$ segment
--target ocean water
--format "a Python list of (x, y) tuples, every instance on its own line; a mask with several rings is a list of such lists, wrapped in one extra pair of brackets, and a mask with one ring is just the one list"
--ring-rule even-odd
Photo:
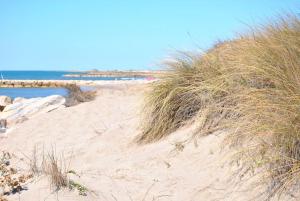
[[(111, 77), (105, 78), (67, 78), (62, 76), (65, 74), (69, 74), (73, 72), (59, 71), (1, 71), (0, 69), (0, 79), (5, 78), (3, 79), (18, 80), (71, 80), (69, 79), (76, 80), (115, 80), (115, 78), (109, 78)], [(3, 95), (8, 96), (14, 99), (14, 98), (19, 97), (27, 98), (44, 97), (52, 95), (60, 95), (65, 96), (69, 93), (66, 89), (62, 88), (1, 88), (0, 86), (0, 95)], [(86, 90), (91, 90), (91, 88), (88, 88), (84, 87), (81, 89)], [(116, 78), (117, 80), (122, 79), (120, 78)]]
[(3, 95), (8, 96), (14, 99), (14, 98), (19, 97), (27, 98), (46, 97), (52, 95), (60, 95), (65, 96), (69, 93), (68, 92), (66, 89), (62, 88), (0, 88), (0, 95)]

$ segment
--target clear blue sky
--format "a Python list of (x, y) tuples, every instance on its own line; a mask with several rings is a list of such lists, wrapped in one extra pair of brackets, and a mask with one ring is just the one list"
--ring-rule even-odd
[(247, 29), (246, 24), (250, 25), (261, 22), (284, 11), (293, 11), (298, 12), (300, 8), (300, 1), (295, 0), (169, 0), (62, 0), (0, 0), (0, 70), (87, 70), (95, 68), (102, 69), (155, 69), (161, 60), (176, 50), (190, 50), (208, 47), (218, 39), (232, 38), (236, 33)]

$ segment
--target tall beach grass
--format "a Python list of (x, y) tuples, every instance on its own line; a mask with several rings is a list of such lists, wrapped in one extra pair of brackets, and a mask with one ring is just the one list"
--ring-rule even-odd
[(138, 138), (139, 143), (153, 142), (168, 135), (191, 120), (200, 121), (199, 134), (208, 134), (218, 129), (226, 128), (226, 132), (230, 132), (229, 142), (243, 147), (243, 151), (239, 156), (249, 155), (254, 166), (258, 164), (268, 170), (263, 180), (269, 182), (270, 186), (269, 197), (291, 189), (299, 184), (300, 178), (300, 19), (293, 15), (287, 15), (265, 25), (252, 28), (248, 33), (241, 35), (230, 41), (221, 42), (201, 55), (184, 54), (166, 65), (170, 68), (169, 73), (153, 85), (146, 99), (143, 132)]

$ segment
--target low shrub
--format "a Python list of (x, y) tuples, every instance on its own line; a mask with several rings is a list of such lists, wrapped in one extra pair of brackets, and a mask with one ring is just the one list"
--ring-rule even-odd
[(76, 105), (84, 102), (88, 102), (94, 100), (96, 96), (96, 92), (94, 91), (83, 91), (78, 85), (74, 84), (69, 84), (64, 87), (68, 90), (68, 94), (67, 96), (65, 105), (68, 107)]

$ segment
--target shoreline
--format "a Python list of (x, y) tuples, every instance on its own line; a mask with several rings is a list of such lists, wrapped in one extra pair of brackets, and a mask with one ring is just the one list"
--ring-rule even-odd
[(87, 71), (80, 73), (65, 74), (64, 77), (79, 78), (77, 77), (84, 78), (95, 77), (99, 78), (112, 77), (127, 78), (125, 77), (136, 78), (145, 78), (150, 77), (157, 78), (166, 73), (168, 71), (158, 70), (144, 70), (136, 71), (138, 70), (121, 71), (115, 70), (117, 71), (103, 71), (95, 70), (93, 71)]

